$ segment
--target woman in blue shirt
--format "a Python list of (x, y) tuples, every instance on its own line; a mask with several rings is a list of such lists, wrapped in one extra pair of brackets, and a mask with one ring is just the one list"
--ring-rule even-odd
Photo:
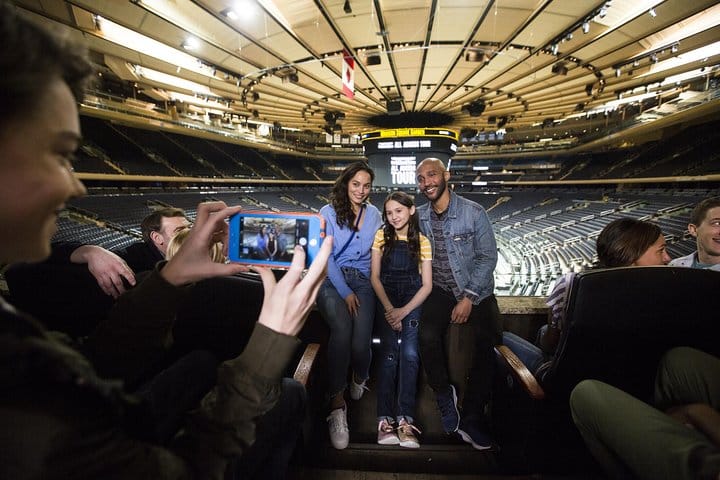
[(363, 162), (355, 162), (344, 169), (336, 181), (331, 192), (331, 202), (319, 211), (326, 221), (326, 233), (334, 237), (333, 252), (328, 263), (328, 277), (322, 286), (317, 298), (318, 307), (330, 330), (328, 346), (328, 361), (330, 406), (331, 412), (328, 418), (331, 443), (337, 449), (347, 448), (349, 440), (344, 393), (347, 386), (347, 371), (351, 364), (353, 372), (353, 378), (350, 384), (350, 396), (358, 401), (366, 388), (371, 359), (371, 337), (375, 308), (375, 295), (370, 281), (371, 249), (376, 231), (382, 226), (381, 214), (376, 207), (367, 203), (375, 173)]

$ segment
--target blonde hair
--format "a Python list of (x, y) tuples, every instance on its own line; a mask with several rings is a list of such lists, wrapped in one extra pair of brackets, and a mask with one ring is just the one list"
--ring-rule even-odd
[[(190, 227), (187, 227), (180, 230), (173, 236), (168, 244), (166, 255), (167, 260), (171, 259), (180, 249), (182, 245), (187, 238), (190, 232)], [(222, 251), (222, 244), (218, 242), (212, 245), (209, 252), (212, 260), (217, 263), (225, 263), (226, 259)]]

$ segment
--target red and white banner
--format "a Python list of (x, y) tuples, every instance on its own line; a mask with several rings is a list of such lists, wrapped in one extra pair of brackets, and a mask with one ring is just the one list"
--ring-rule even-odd
[(343, 94), (350, 99), (354, 99), (354, 59), (347, 50), (343, 50), (342, 77), (342, 84)]

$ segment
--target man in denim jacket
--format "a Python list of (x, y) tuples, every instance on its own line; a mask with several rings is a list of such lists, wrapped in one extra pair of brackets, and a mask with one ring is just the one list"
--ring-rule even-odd
[[(449, 173), (440, 159), (427, 158), (418, 165), (416, 175), (419, 190), (430, 202), (417, 208), (421, 230), (431, 241), (433, 252), (433, 289), (423, 306), (420, 328), (420, 352), (428, 382), (436, 394), (443, 427), (447, 433), (457, 432), (464, 440), (478, 450), (491, 449), (492, 443), (485, 420), (485, 409), (490, 397), (494, 359), (493, 347), (501, 341), (501, 323), (497, 302), (493, 294), (494, 286), (493, 274), (497, 260), (496, 241), (486, 212), (479, 204), (457, 195), (448, 188)], [(464, 324), (474, 339), (475, 351), (462, 408), (462, 420), (458, 411), (456, 390), (449, 379), (446, 353), (443, 348), (449, 323)]]

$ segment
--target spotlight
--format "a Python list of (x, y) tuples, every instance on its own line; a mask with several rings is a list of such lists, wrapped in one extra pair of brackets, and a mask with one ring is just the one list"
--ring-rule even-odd
[(364, 63), (367, 67), (368, 66), (380, 65), (382, 61), (381, 56), (379, 50), (370, 50), (366, 52)]
[(235, 10), (231, 9), (227, 9), (222, 12), (225, 16), (231, 20), (235, 21), (239, 19), (239, 15)]
[(648, 12), (649, 13), (651, 17), (656, 17), (657, 15), (654, 9), (655, 8), (650, 8)]
[(567, 64), (564, 62), (558, 62), (552, 66), (551, 71), (553, 74), (560, 75), (567, 75), (568, 71)]
[(485, 50), (476, 48), (470, 48), (466, 50), (465, 56), (465, 60), (469, 62), (485, 62), (489, 60), (489, 58)]
[(552, 47), (551, 51), (553, 55), (557, 55), (559, 47), (557, 43), (556, 43), (552, 45)]
[(585, 34), (589, 33), (590, 27), (590, 25), (588, 21), (584, 21), (582, 25), (582, 30), (583, 34)]
[(199, 45), (198, 41), (194, 38), (190, 37), (185, 40), (181, 43), (181, 47), (186, 50), (193, 50), (198, 49)]
[(350, 14), (352, 13), (352, 9), (349, 0), (346, 0), (344, 4), (343, 9), (346, 14)]
[(620, 77), (622, 72), (620, 68), (617, 68), (615, 71), (615, 75), (616, 77)]
[(673, 44), (671, 47), (671, 52), (673, 53), (677, 53), (678, 49), (678, 45), (677, 44)]

